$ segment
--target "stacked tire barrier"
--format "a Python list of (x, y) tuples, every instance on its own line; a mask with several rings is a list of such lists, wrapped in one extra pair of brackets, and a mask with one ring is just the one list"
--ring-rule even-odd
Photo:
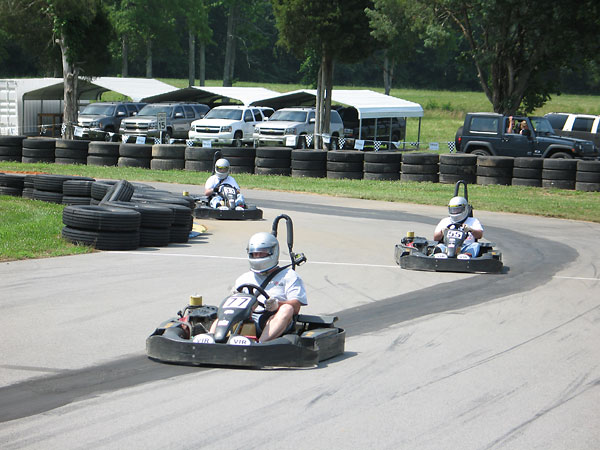
[(478, 156), (477, 161), (477, 184), (482, 185), (510, 185), (513, 177), (513, 162), (514, 158), (501, 156)]
[(438, 183), (439, 179), (439, 154), (419, 153), (405, 153), (402, 155), (401, 172), (400, 180), (405, 181), (430, 182)]
[(72, 176), (48, 174), (38, 174), (33, 179), (34, 188), (33, 193), (33, 199), (49, 202), (62, 204), (64, 195), (63, 190), (63, 184), (69, 180), (73, 180), (94, 181), (91, 178)]
[(576, 181), (575, 182), (578, 160), (572, 159), (549, 159), (547, 158), (543, 160), (542, 179), (542, 187), (547, 188), (554, 188), (574, 190)]
[(327, 153), (327, 178), (332, 179), (362, 179), (364, 174), (364, 153), (360, 151), (348, 150), (333, 150), (328, 152)]
[(377, 152), (368, 152), (364, 154), (364, 179), (369, 180), (387, 180), (392, 181), (400, 179), (401, 157), (401, 153), (390, 151), (379, 151)]
[(120, 144), (116, 142), (91, 141), (88, 147), (87, 165), (102, 166), (117, 166), (119, 158), (119, 152)]
[(22, 163), (35, 163), (37, 162), (50, 163), (55, 163), (55, 139), (39, 138), (27, 138), (22, 141)]
[(88, 149), (90, 141), (84, 140), (73, 140), (57, 139), (55, 143), (55, 164), (72, 164), (87, 165)]
[(95, 180), (87, 179), (71, 179), (63, 182), (63, 192), (62, 203), (66, 205), (90, 205), (92, 200), (91, 195), (91, 187)]
[(185, 158), (186, 146), (182, 144), (174, 144), (170, 145), (164, 144), (156, 144), (152, 146), (150, 168), (153, 170), (183, 170), (185, 167)]
[(34, 180), (36, 175), (29, 174), (24, 176), (24, 184), (22, 193), (22, 197), (25, 198), (29, 199), (33, 199), (34, 187)]
[(446, 184), (454, 184), (459, 181), (462, 180), (469, 184), (476, 184), (477, 164), (477, 156), (468, 154), (439, 154), (439, 182)]
[(276, 175), (287, 176), (291, 175), (291, 157), (292, 149), (285, 147), (263, 147), (255, 149), (255, 173), (262, 175)]
[(122, 143), (119, 147), (119, 156), (117, 165), (120, 167), (134, 167), (150, 169), (152, 154), (152, 145), (144, 144), (132, 144)]
[(232, 174), (241, 173), (247, 173), (251, 174), (254, 173), (256, 152), (256, 149), (252, 147), (225, 147), (218, 149), (221, 153), (222, 157), (227, 159), (230, 163), (230, 170)]
[(290, 162), (291, 168), (291, 177), (302, 177), (325, 178), (327, 174), (327, 150), (317, 150), (295, 149), (291, 153), (291, 158)]
[(23, 195), (25, 175), (19, 174), (10, 174), (0, 173), (0, 195), (4, 195), (20, 197)]
[(600, 192), (600, 161), (584, 161), (582, 160), (577, 162), (577, 168), (575, 189), (579, 191), (594, 192)]
[(513, 162), (512, 185), (521, 186), (542, 187), (542, 179), (543, 159), (531, 157), (516, 157)]
[(185, 150), (185, 162), (184, 167), (186, 171), (194, 171), (213, 172), (213, 165), (214, 155), (219, 149), (215, 148), (193, 147), (187, 147)]
[(0, 136), (0, 161), (9, 161), (22, 162), (22, 141), (27, 138), (24, 136)]

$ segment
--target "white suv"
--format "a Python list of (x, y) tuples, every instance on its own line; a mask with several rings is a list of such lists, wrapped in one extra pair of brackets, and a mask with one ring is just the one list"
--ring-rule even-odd
[(190, 139), (196, 142), (200, 143), (204, 141), (209, 141), (213, 144), (222, 144), (231, 145), (235, 147), (240, 147), (244, 144), (253, 144), (253, 133), (255, 125), (262, 122), (265, 118), (263, 114), (262, 108), (231, 105), (229, 106), (219, 106), (212, 109), (201, 119), (192, 122), (190, 130), (188, 134)]
[[(257, 124), (254, 130), (254, 140), (256, 146), (268, 145), (287, 146), (299, 148), (304, 148), (308, 147), (306, 135), (314, 135), (315, 111), (315, 107), (295, 107), (276, 110), (267, 122)], [(335, 149), (339, 148), (339, 142), (338, 138), (344, 136), (343, 132), (344, 128), (342, 120), (337, 111), (332, 110), (330, 121), (330, 133), (331, 137), (330, 148)]]

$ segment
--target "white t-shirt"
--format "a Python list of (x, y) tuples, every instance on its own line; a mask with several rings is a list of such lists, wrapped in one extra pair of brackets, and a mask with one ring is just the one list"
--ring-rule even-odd
[[(286, 268), (275, 275), (266, 286), (265, 290), (270, 297), (277, 297), (286, 300), (298, 300), (303, 306), (308, 305), (305, 287), (302, 280), (292, 268)], [(235, 289), (244, 284), (253, 284), (259, 286), (263, 283), (267, 276), (250, 271), (237, 278), (234, 285)], [(259, 296), (259, 300), (264, 301), (264, 299)], [(255, 312), (261, 312), (260, 308)]]
[[(205, 184), (205, 189), (212, 189), (219, 184), (220, 181), (216, 173), (208, 178)], [(221, 184), (220, 182), (221, 185), (226, 184), (230, 185), (237, 189), (237, 190), (241, 190), (238, 184), (234, 178), (230, 175), (229, 174)]]
[[(473, 217), (469, 217), (462, 223), (474, 230), (481, 230), (483, 233), (483, 227), (479, 220)], [(453, 223), (451, 217), (446, 217), (440, 221), (436, 227), (434, 234), (438, 232), (443, 232), (443, 230)], [(464, 240), (466, 244), (470, 243), (475, 242), (475, 239), (469, 231), (467, 239)]]

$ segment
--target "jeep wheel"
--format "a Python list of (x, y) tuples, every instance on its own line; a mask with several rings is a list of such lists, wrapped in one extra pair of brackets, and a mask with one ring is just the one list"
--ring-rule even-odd
[(573, 159), (573, 156), (565, 152), (556, 152), (549, 157), (552, 159)]
[(113, 141), (113, 137), (114, 135), (110, 133), (114, 133), (114, 131), (111, 127), (107, 127), (104, 131), (105, 131), (104, 137), (104, 141), (108, 142), (112, 142)]
[(242, 147), (243, 145), (243, 139), (242, 141), (243, 135), (241, 131), (236, 131), (233, 139), (231, 145), (233, 147)]
[(484, 149), (476, 149), (471, 152), (470, 153), (477, 156), (491, 156), (491, 153), (488, 151)]
[(171, 142), (170, 141), (172, 136), (172, 130), (170, 129), (166, 129), (168, 130), (163, 133), (163, 143), (167, 144)]

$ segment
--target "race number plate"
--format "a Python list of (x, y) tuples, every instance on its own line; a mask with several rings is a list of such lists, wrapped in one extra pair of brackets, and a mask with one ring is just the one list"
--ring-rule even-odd
[(463, 233), (462, 231), (458, 230), (449, 230), (447, 233), (447, 237), (449, 238), (453, 238), (458, 239), (462, 237)]

